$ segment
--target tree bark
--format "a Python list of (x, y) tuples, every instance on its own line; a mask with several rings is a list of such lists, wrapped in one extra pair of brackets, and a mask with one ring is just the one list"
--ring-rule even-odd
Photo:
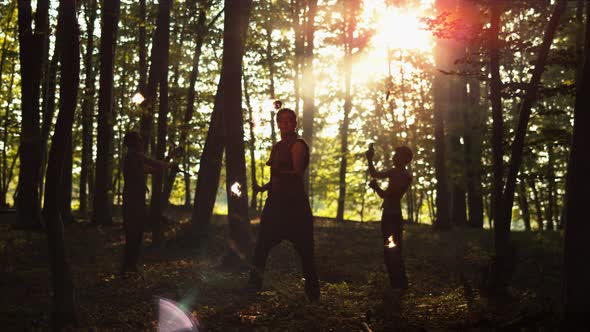
[(35, 18), (35, 32), (32, 28), (32, 12), (30, 0), (18, 0), (19, 55), (21, 68), (21, 107), (22, 111), (20, 145), (20, 165), (18, 191), (16, 199), (17, 221), (20, 227), (31, 228), (41, 228), (41, 221), (39, 191), (39, 186), (41, 174), (41, 138), (39, 125), (40, 121), (39, 110), (39, 101), (42, 66), (44, 62), (43, 55), (45, 37), (48, 32), (48, 14), (49, 4), (48, 0), (38, 0)]
[(102, 8), (102, 26), (100, 48), (100, 81), (97, 138), (97, 151), (95, 185), (92, 220), (96, 225), (112, 225), (112, 204), (113, 194), (112, 190), (113, 168), (113, 128), (115, 124), (115, 116), (113, 106), (113, 88), (114, 62), (116, 50), (117, 30), (120, 8), (120, 0), (104, 0)]
[(590, 248), (587, 244), (587, 239), (590, 232), (590, 225), (586, 218), (590, 194), (590, 178), (587, 173), (590, 168), (590, 156), (587, 152), (587, 144), (590, 140), (590, 115), (588, 111), (590, 107), (590, 6), (586, 6), (586, 28), (584, 44), (584, 51), (583, 72), (577, 89), (574, 112), (574, 124), (572, 142), (570, 153), (571, 177), (570, 190), (566, 206), (568, 219), (565, 226), (564, 249), (563, 303), (564, 330), (575, 330), (582, 326), (590, 325), (590, 275), (590, 268), (587, 263), (590, 258)]
[(51, 273), (53, 296), (51, 323), (53, 330), (60, 330), (65, 327), (78, 322), (75, 289), (72, 273), (67, 258), (63, 230), (63, 224), (60, 217), (59, 206), (62, 192), (60, 188), (63, 184), (63, 170), (66, 157), (68, 141), (72, 140), (72, 129), (76, 105), (80, 70), (79, 47), (79, 32), (76, 17), (75, 0), (62, 0), (60, 4), (60, 27), (58, 37), (63, 40), (60, 60), (61, 66), (59, 113), (52, 141), (47, 171), (47, 177), (43, 212), (46, 222)]

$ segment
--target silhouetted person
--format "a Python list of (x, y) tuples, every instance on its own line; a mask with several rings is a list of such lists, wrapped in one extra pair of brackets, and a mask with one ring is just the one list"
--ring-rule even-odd
[[(403, 243), (403, 228), (401, 206), (401, 200), (408, 189), (412, 181), (412, 175), (406, 170), (406, 166), (411, 162), (413, 155), (410, 149), (405, 146), (401, 146), (395, 149), (393, 160), (394, 168), (383, 172), (376, 171), (373, 164), (373, 159), (374, 153), (373, 144), (370, 144), (369, 149), (366, 153), (368, 161), (369, 173), (373, 178), (369, 186), (374, 189), (381, 198), (383, 198), (381, 228), (384, 247), (384, 260), (392, 288), (407, 288), (407, 279), (402, 255)], [(375, 179), (383, 179), (388, 177), (389, 181), (388, 189), (384, 190), (380, 188)]]
[(319, 285), (314, 263), (313, 219), (308, 197), (304, 189), (303, 175), (309, 163), (309, 149), (305, 141), (299, 138), (296, 132), (297, 124), (297, 117), (294, 110), (283, 108), (278, 111), (276, 117), (277, 124), (281, 134), (281, 140), (273, 146), (267, 165), (271, 167), (271, 181), (261, 187), (254, 183), (254, 191), (268, 191), (268, 197), (262, 212), (259, 233), (253, 260), (254, 270), (251, 271), (249, 283), (257, 289), (261, 289), (266, 261), (271, 249), (285, 239), (293, 243), (294, 247), (301, 259), (303, 272), (305, 279), (305, 291), (308, 298), (313, 301), (318, 300), (320, 295)]
[(146, 192), (146, 173), (157, 173), (161, 172), (171, 164), (166, 163), (168, 162), (155, 160), (145, 156), (143, 142), (139, 133), (134, 131), (129, 131), (124, 138), (124, 143), (127, 149), (124, 159), (123, 170), (124, 181), (123, 194), (123, 218), (125, 234), (125, 246), (121, 273), (130, 272), (137, 272), (137, 266), (141, 250), (144, 228), (144, 224), (148, 219), (148, 215), (145, 198)]

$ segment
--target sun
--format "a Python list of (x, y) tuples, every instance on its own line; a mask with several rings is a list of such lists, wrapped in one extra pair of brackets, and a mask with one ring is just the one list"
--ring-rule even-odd
[(430, 54), (434, 45), (434, 40), (431, 33), (427, 30), (422, 20), (432, 8), (433, 0), (422, 0), (416, 7), (401, 7), (389, 6), (382, 0), (364, 1), (364, 10), (361, 17), (374, 32), (367, 49), (354, 65), (355, 76), (358, 80), (366, 82), (374, 78), (383, 76), (388, 73), (392, 60), (399, 61), (400, 57), (411, 52), (417, 52), (425, 54)]

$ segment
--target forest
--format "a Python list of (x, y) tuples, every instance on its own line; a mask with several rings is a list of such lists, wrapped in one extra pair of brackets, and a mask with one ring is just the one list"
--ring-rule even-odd
[[(590, 248), (585, 244), (590, 231), (585, 203), (590, 205), (590, 116), (590, 2), (581, 0), (110, 0), (2, 0), (0, 4), (0, 286), (1, 330), (173, 330), (184, 327), (197, 331), (329, 331), (582, 330), (590, 325)], [(309, 280), (301, 279), (297, 245), (283, 242), (269, 256), (264, 288), (255, 293), (247, 289), (251, 260), (271, 193), (255, 190), (271, 180), (272, 151), (285, 140), (277, 114), (283, 106), (296, 112), (297, 133), (308, 147), (309, 165), (300, 178), (314, 218), (312, 239), (321, 296), (319, 302), (305, 300)], [(375, 146), (375, 169), (396, 169), (395, 149), (406, 145), (414, 154), (405, 170), (412, 178), (400, 202), (408, 285), (404, 290), (391, 289), (383, 262), (380, 221), (387, 206), (370, 184), (374, 176), (367, 164), (369, 146)], [(143, 143), (141, 157), (159, 169), (130, 171), (129, 133), (137, 133)], [(119, 269), (129, 246), (138, 249), (139, 270), (124, 274)], [(167, 302), (187, 317), (178, 327), (162, 318)], [(139, 179), (141, 211), (128, 204), (132, 179)], [(133, 226), (140, 230), (138, 244), (130, 246)], [(382, 187), (393, 186), (391, 178), (377, 181)]]

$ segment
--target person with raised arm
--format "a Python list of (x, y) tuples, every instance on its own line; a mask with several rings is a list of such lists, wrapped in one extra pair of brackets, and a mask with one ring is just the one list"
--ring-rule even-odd
[[(384, 260), (388, 273), (391, 286), (395, 289), (407, 289), (408, 283), (402, 254), (403, 242), (403, 225), (401, 207), (401, 199), (407, 191), (412, 181), (412, 175), (406, 170), (406, 166), (410, 163), (413, 157), (412, 151), (407, 146), (401, 146), (396, 148), (393, 156), (393, 163), (394, 167), (385, 171), (377, 171), (373, 165), (374, 150), (372, 142), (366, 154), (368, 162), (368, 171), (372, 179), (369, 184), (383, 200), (382, 209), (381, 227), (384, 250)], [(378, 184), (376, 179), (388, 179), (389, 183), (387, 189), (383, 190)]]

